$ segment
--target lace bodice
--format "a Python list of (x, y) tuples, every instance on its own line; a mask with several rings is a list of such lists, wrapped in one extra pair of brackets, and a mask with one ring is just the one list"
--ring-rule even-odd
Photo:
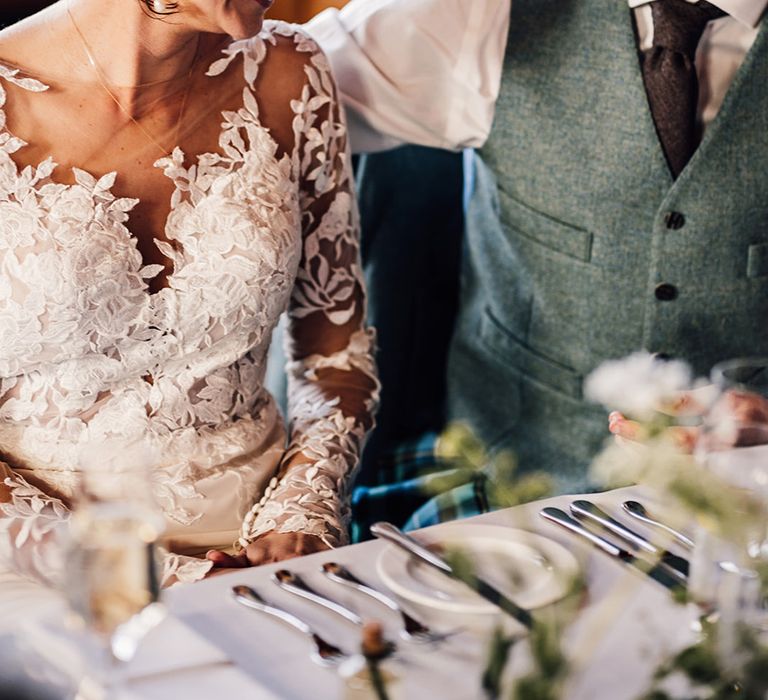
[[(364, 327), (364, 290), (358, 258), (358, 228), (344, 124), (327, 61), (310, 39), (287, 25), (268, 22), (260, 36), (232, 44), (207, 72), (212, 81), (241, 62), (245, 76), (242, 109), (224, 113), (218, 149), (189, 164), (181, 147), (156, 164), (176, 186), (160, 252), (174, 264), (166, 287), (151, 295), (148, 282), (162, 271), (161, 265), (144, 265), (127, 219), (137, 200), (117, 197), (111, 192), (119, 172), (97, 177), (77, 169), (71, 186), (54, 182), (56, 164), (49, 158), (36, 167), (18, 168), (12, 156), (26, 145), (6, 129), (4, 80), (28, 91), (45, 91), (47, 86), (0, 65), (0, 445), (9, 500), (2, 504), (1, 545), (17, 569), (42, 577), (54, 565), (44, 557), (49, 532), (68, 517), (68, 500), (76, 493), (81, 454), (91, 445), (114, 440), (146, 443), (159, 458), (152, 471), (155, 493), (170, 525), (166, 573), (187, 581), (201, 576), (210, 564), (182, 554), (224, 544), (215, 538), (234, 533), (255, 501), (260, 503), (239, 531), (240, 544), (271, 530), (312, 532), (333, 546), (345, 541), (346, 487), (371, 423), (378, 390), (372, 358), (372, 333)], [(303, 64), (303, 82), (292, 101), (294, 148), (283, 154), (260, 119), (255, 83), (264, 58), (280, 43), (290, 42)], [(281, 419), (263, 383), (267, 351), (275, 324), (288, 310), (290, 425), (287, 450)], [(288, 458), (293, 466), (283, 473), (278, 468)]]

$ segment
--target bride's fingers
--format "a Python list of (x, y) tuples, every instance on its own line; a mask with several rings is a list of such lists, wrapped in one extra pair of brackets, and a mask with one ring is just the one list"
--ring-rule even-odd
[(259, 542), (257, 543), (251, 543), (246, 550), (247, 559), (250, 566), (257, 566), (274, 561), (277, 561), (269, 556), (269, 548), (267, 544)]
[(206, 579), (238, 571), (240, 571), (242, 567), (231, 568), (227, 567), (215, 567), (211, 569), (205, 576)]
[(245, 551), (249, 565), (254, 566), (281, 561), (329, 549), (320, 538), (302, 533), (270, 533), (251, 543)]
[(248, 558), (244, 552), (235, 556), (216, 550), (211, 550), (206, 553), (206, 559), (207, 559), (213, 562), (215, 568), (243, 568), (249, 566)]

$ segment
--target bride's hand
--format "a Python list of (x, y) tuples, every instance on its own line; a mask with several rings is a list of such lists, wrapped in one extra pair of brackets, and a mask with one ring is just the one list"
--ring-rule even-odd
[(207, 575), (208, 577), (228, 572), (237, 569), (277, 562), (330, 549), (319, 537), (300, 532), (281, 533), (270, 532), (263, 535), (251, 543), (237, 555), (232, 555), (216, 550), (209, 551), (206, 556), (214, 565)]

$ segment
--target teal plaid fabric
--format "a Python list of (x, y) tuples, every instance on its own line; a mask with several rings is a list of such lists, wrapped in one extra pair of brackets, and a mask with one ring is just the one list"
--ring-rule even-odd
[(404, 443), (392, 451), (383, 453), (376, 469), (377, 483), (370, 486), (358, 486), (353, 490), (352, 505), (353, 516), (351, 528), (352, 542), (370, 539), (369, 528), (372, 523), (382, 520), (390, 521), (405, 530), (415, 529), (450, 520), (467, 517), (488, 511), (487, 476), (479, 471), (454, 467), (451, 463), (441, 459), (436, 453), (437, 433), (427, 433), (412, 441)]

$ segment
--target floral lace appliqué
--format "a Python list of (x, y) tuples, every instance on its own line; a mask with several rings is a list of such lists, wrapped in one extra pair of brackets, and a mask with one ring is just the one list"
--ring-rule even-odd
[[(118, 172), (97, 177), (75, 169), (75, 185), (59, 185), (51, 179), (57, 165), (49, 158), (36, 167), (17, 168), (12, 155), (27, 145), (8, 131), (4, 109), (7, 97), (3, 81), (37, 93), (47, 87), (0, 65), (0, 328), (0, 452), (35, 472), (35, 482), (53, 486), (78, 470), (78, 455), (92, 443), (113, 439), (147, 442), (162, 458), (152, 474), (156, 493), (172, 532), (165, 555), (164, 574), (186, 582), (202, 577), (211, 565), (174, 549), (177, 540), (194, 546), (196, 534), (227, 533), (244, 543), (271, 530), (309, 532), (333, 545), (344, 541), (348, 486), (379, 396), (372, 356), (373, 334), (365, 329), (365, 303), (358, 249), (358, 225), (345, 127), (328, 63), (313, 41), (289, 25), (268, 22), (260, 36), (232, 44), (207, 72), (214, 80), (241, 60), (244, 75), (243, 106), (224, 114), (218, 152), (200, 155), (190, 166), (181, 147), (156, 164), (175, 184), (165, 241), (156, 244), (173, 265), (168, 287), (150, 295), (148, 285), (161, 266), (144, 264), (127, 222), (136, 200), (111, 194)], [(46, 579), (51, 565), (34, 549), (57, 524), (67, 523), (67, 507), (7, 469), (11, 500), (3, 505), (3, 532), (19, 570)], [(283, 155), (261, 119), (255, 84), (267, 55), (288, 43), (302, 67), (303, 79), (292, 102), (294, 148)], [(278, 411), (263, 385), (267, 351), (273, 330), (285, 310), (289, 314), (290, 404), (287, 450)], [(239, 524), (254, 502), (263, 504), (242, 529)]]

